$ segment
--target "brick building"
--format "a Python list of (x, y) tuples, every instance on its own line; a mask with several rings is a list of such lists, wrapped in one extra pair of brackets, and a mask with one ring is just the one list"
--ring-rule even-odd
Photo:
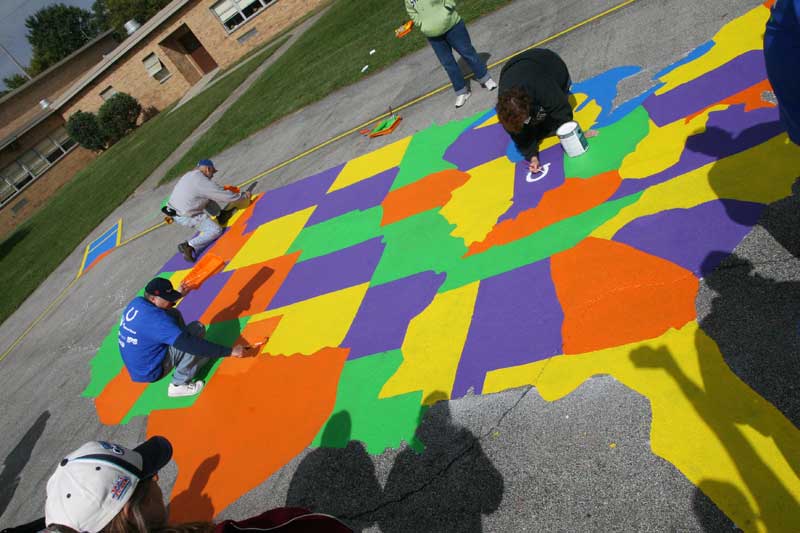
[[(45, 154), (49, 146), (38, 146), (38, 139), (43, 136), (51, 138), (48, 128), (53, 128), (67, 146), (71, 143), (60, 128), (69, 116), (79, 110), (96, 112), (105, 100), (116, 92), (126, 92), (136, 98), (144, 108), (153, 108), (160, 111), (178, 100), (204, 76), (231, 65), (249, 51), (265, 43), (302, 17), (328, 0), (174, 0), (156, 15), (130, 34), (125, 40), (97, 61), (66, 89), (51, 97), (52, 102), (45, 117), (33, 127), (14, 130), (16, 151), (6, 156), (5, 149), (0, 148), (0, 182), (0, 235), (29, 215), (36, 207), (36, 202), (48, 197), (58, 187), (37, 185), (45, 182), (48, 174), (57, 174), (62, 185), (90, 161), (93, 155), (80, 148), (69, 147), (78, 154), (75, 164), (65, 165), (64, 172), (56, 171), (65, 159), (57, 159), (34, 172), (25, 161), (50, 160)], [(9, 157), (16, 158), (10, 170), (3, 170)], [(35, 97), (24, 105), (36, 112)], [(0, 139), (7, 136), (5, 128), (0, 131)], [(0, 118), (3, 112), (3, 103), (0, 99)], [(25, 91), (25, 86), (11, 95)]]

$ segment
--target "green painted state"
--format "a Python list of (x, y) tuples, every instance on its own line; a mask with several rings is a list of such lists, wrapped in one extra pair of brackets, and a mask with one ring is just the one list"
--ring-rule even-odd
[(472, 126), (485, 112), (481, 112), (459, 121), (455, 121), (439, 126), (435, 124), (415, 134), (412, 139), (400, 164), (398, 174), (391, 188), (392, 191), (415, 182), (433, 173), (445, 170), (458, 168), (454, 164), (443, 159), (444, 153), (458, 138), (464, 131)]
[[(349, 440), (363, 441), (369, 453), (377, 455), (382, 453), (388, 448), (398, 448), (403, 440), (418, 449), (419, 444), (414, 435), (425, 408), (421, 405), (422, 401), (422, 391), (407, 393), (389, 398), (379, 399), (379, 393), (386, 382), (397, 370), (404, 359), (400, 350), (392, 350), (345, 362), (339, 382), (336, 403), (331, 417), (315, 438), (311, 446), (345, 447)], [(349, 439), (329, 437), (338, 432), (327, 427), (341, 417), (341, 412), (346, 412), (349, 417)]]
[(613, 124), (602, 128), (599, 135), (588, 140), (590, 145), (589, 150), (584, 154), (574, 158), (564, 155), (565, 177), (589, 178), (608, 171), (619, 169), (624, 158), (635, 150), (636, 146), (642, 141), (649, 132), (649, 115), (643, 107), (639, 106), (622, 119)]
[(298, 262), (321, 256), (356, 245), (381, 235), (382, 231), (381, 222), (383, 211), (381, 205), (362, 211), (353, 211), (303, 229), (287, 252), (291, 253), (303, 250)]
[(378, 285), (426, 271), (442, 272), (456, 269), (467, 249), (462, 239), (453, 237), (451, 233), (456, 227), (445, 219), (436, 208), (399, 221), (383, 228), (385, 249), (371, 281), (371, 285)]
[(558, 222), (526, 237), (501, 246), (496, 246), (480, 254), (469, 256), (447, 271), (447, 278), (439, 290), (440, 293), (460, 287), (478, 280), (485, 279), (544, 259), (576, 245), (598, 227), (615, 216), (621, 209), (638, 201), (643, 192), (639, 192), (601, 205), (578, 215)]
[(110, 331), (101, 344), (97, 352), (90, 362), (90, 381), (81, 395), (84, 397), (95, 398), (99, 396), (103, 390), (123, 368), (123, 362), (119, 352), (118, 341), (118, 325), (115, 325)]
[[(199, 396), (176, 398), (167, 397), (167, 389), (171, 379), (172, 371), (161, 379), (148, 385), (120, 423), (125, 425), (133, 418), (137, 416), (145, 416), (156, 410), (179, 409), (192, 406)], [(207, 328), (206, 339), (215, 343), (232, 346), (250, 318), (248, 317), (212, 324)], [(218, 359), (199, 371), (196, 378), (206, 381), (206, 387), (222, 360)]]

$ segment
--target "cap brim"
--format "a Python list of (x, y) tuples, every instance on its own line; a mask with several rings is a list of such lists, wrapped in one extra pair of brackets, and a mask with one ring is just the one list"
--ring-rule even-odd
[(170, 302), (175, 302), (181, 298), (183, 294), (176, 290), (173, 290), (168, 293), (159, 296), (164, 299)]
[(154, 436), (133, 449), (141, 455), (143, 463), (142, 468), (143, 478), (151, 477), (168, 464), (172, 457), (173, 450), (171, 444), (165, 437), (159, 436)]

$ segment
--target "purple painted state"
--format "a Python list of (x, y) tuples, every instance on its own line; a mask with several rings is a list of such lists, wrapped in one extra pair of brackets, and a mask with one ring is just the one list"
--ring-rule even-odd
[(465, 132), (444, 152), (444, 159), (456, 165), (459, 170), (465, 171), (506, 155), (509, 137), (500, 124), (495, 124), (484, 128), (472, 129)]
[(754, 50), (741, 55), (722, 66), (696, 79), (682, 85), (662, 95), (654, 95), (646, 99), (643, 104), (652, 119), (657, 125), (661, 126), (690, 115), (754, 85), (766, 78), (766, 70), (762, 50)]
[(180, 303), (179, 308), (183, 316), (184, 320), (187, 324), (192, 321), (198, 320), (218, 295), (233, 273), (232, 271), (218, 273), (207, 280), (197, 289), (188, 294)]
[(626, 179), (610, 200), (614, 200), (633, 194), (691, 171), (713, 162), (744, 151), (763, 143), (783, 132), (777, 108), (764, 108), (746, 112), (742, 104), (733, 106), (725, 110), (711, 113), (704, 132), (688, 138), (684, 150), (676, 164), (650, 177), (638, 179)]
[(397, 167), (380, 173), (372, 177), (328, 194), (322, 199), (309, 220), (307, 226), (317, 224), (355, 210), (366, 210), (381, 204), (390, 190), (392, 184), (399, 171)]
[(498, 223), (508, 219), (514, 219), (522, 212), (537, 206), (545, 192), (561, 186), (565, 180), (563, 151), (560, 145), (556, 145), (540, 153), (540, 160), (542, 164), (550, 163), (550, 167), (547, 175), (539, 181), (531, 183), (527, 183), (528, 161), (521, 161), (516, 164), (514, 180), (514, 194), (512, 206), (498, 218)]
[(355, 359), (363, 356), (400, 348), (407, 332), (409, 322), (430, 304), (446, 277), (445, 273), (437, 274), (431, 271), (427, 271), (405, 278), (369, 288), (348, 333), (341, 346), (350, 348), (348, 359)]
[(384, 245), (378, 237), (348, 248), (295, 264), (267, 309), (273, 309), (367, 282), (371, 279), (375, 269), (383, 253)]
[(486, 373), (492, 370), (538, 361), (562, 353), (563, 347), (561, 332), (564, 316), (553, 285), (548, 259), (481, 281), (471, 325), (456, 375), (452, 397), (462, 397), (472, 386), (476, 394), (481, 393)]
[(262, 224), (315, 205), (324, 197), (345, 164), (342, 164), (297, 182), (268, 192), (257, 201), (244, 233), (250, 233)]
[[(692, 272), (699, 277), (709, 274), (727, 254), (735, 248), (758, 221), (765, 207), (763, 204), (732, 200), (716, 200), (688, 209), (674, 209), (634, 220), (618, 231), (613, 240), (625, 244), (677, 264)], [(720, 251), (726, 254), (711, 254)]]

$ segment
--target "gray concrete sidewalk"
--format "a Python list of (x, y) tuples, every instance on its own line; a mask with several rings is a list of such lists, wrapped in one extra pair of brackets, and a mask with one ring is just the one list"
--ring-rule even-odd
[[(651, 453), (649, 441), (650, 405), (641, 397), (610, 378), (600, 377), (585, 383), (579, 390), (557, 403), (544, 403), (534, 389), (526, 389), (438, 404), (424, 420), (422, 430), (432, 435), (430, 447), (438, 452), (410, 464), (405, 449), (367, 458), (379, 487), (385, 487), (392, 471), (403, 479), (402, 498), (388, 501), (357, 486), (334, 496), (343, 513), (364, 531), (632, 531), (717, 531), (733, 527), (712, 503), (671, 465)], [(67, 296), (0, 365), (0, 457), (5, 459), (0, 477), (0, 524), (9, 525), (32, 519), (42, 514), (45, 483), (59, 457), (93, 437), (133, 444), (145, 437), (146, 420), (138, 417), (125, 426), (102, 426), (91, 401), (79, 395), (88, 381), (89, 361), (126, 303), (175, 252), (175, 245), (189, 232), (173, 226), (157, 230), (112, 253), (73, 285)], [(649, 87), (651, 75), (707, 40), (726, 22), (761, 3), (756, 0), (711, 0), (701, 3), (678, 0), (642, 0), (548, 43), (569, 65), (575, 82), (620, 65), (641, 65), (644, 71), (620, 85), (620, 99), (627, 100)], [(383, 112), (448, 82), (432, 51), (426, 48), (288, 117), (216, 156), (222, 182), (239, 183)], [(520, 0), (468, 26), (477, 50), (489, 54), (491, 63), (618, 4), (612, 0), (579, 1)], [(391, 136), (371, 140), (353, 134), (260, 179), (256, 192), (277, 188), (429, 127), (492, 107), (496, 96), (476, 87), (465, 108), (454, 109), (452, 92), (446, 91), (405, 110), (401, 128)], [(223, 512), (221, 516), (241, 518), (294, 500), (292, 494), (325, 494), (325, 479), (297, 475), (298, 468), (315, 450), (308, 450)], [(0, 350), (8, 346), (75, 276), (84, 248), (93, 235), (72, 254), (0, 328)], [(170, 189), (170, 184), (153, 190), (144, 187), (109, 217), (97, 232), (123, 217), (125, 236), (140, 232), (159, 220), (158, 204)], [(756, 230), (741, 252), (763, 263), (798, 266), (780, 244)], [(322, 460), (359, 468), (366, 453), (353, 442), (347, 449), (323, 451)], [(618, 457), (599, 455), (611, 435), (630, 444), (629, 453)], [(176, 473), (173, 465), (162, 473), (162, 485), (168, 495)], [(701, 292), (697, 308), (710, 307), (711, 290)], [(467, 522), (458, 513), (472, 505), (486, 512), (472, 512)], [(799, 276), (763, 269), (763, 276)]]

